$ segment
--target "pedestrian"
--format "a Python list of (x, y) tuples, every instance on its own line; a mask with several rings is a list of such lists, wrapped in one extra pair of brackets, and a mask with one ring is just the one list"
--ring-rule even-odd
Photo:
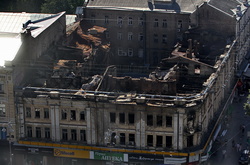
[(235, 146), (235, 142), (233, 138), (232, 143), (232, 148), (236, 147)]
[(239, 147), (239, 151), (238, 149), (239, 153), (242, 149), (242, 144), (240, 142)]
[(238, 142), (236, 145), (236, 151), (239, 152), (240, 144)]
[(226, 156), (226, 150), (224, 150), (226, 149), (222, 150), (223, 158), (227, 157)]

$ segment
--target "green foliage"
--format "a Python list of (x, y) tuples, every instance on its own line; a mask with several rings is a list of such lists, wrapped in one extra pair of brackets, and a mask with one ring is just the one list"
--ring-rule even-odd
[(54, 13), (52, 14), (58, 13), (64, 11), (66, 11), (67, 14), (74, 14), (77, 6), (81, 6), (83, 5), (83, 1), (81, 0), (45, 0), (45, 2), (46, 3), (42, 4), (41, 8), (41, 12), (44, 13)]

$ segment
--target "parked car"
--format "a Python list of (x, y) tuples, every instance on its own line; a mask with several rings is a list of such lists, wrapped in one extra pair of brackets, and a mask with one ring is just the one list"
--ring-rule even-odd
[(248, 164), (250, 156), (249, 153), (250, 155), (249, 150), (246, 150), (246, 149), (242, 151), (239, 159), (239, 164), (243, 164), (241, 165), (245, 164)]

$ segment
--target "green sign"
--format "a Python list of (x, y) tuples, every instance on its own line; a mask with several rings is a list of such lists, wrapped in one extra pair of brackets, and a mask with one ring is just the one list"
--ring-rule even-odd
[(94, 159), (99, 160), (114, 161), (123, 162), (124, 160), (124, 154), (120, 153), (112, 153), (98, 152), (94, 152)]

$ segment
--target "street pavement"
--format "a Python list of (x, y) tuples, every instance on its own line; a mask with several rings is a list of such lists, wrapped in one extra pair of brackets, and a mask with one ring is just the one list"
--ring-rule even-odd
[[(220, 133), (217, 138), (219, 142), (215, 143), (213, 143), (217, 146), (213, 148), (216, 148), (211, 154), (208, 160), (205, 164), (208, 165), (235, 165), (239, 164), (238, 161), (240, 156), (240, 152), (232, 145), (233, 139), (236, 145), (237, 144), (241, 144), (241, 149), (245, 149), (248, 147), (247, 144), (247, 132), (250, 131), (250, 116), (245, 115), (245, 111), (243, 107), (246, 102), (248, 94), (245, 94), (247, 95), (241, 97), (241, 98), (238, 102), (234, 101), (229, 107), (232, 113), (228, 115), (228, 119), (224, 118), (222, 121), (222, 127)], [(244, 133), (242, 133), (241, 125), (245, 125), (245, 128)], [(226, 151), (225, 156), (223, 154), (223, 150), (225, 150)], [(223, 137), (223, 130), (225, 134)]]

